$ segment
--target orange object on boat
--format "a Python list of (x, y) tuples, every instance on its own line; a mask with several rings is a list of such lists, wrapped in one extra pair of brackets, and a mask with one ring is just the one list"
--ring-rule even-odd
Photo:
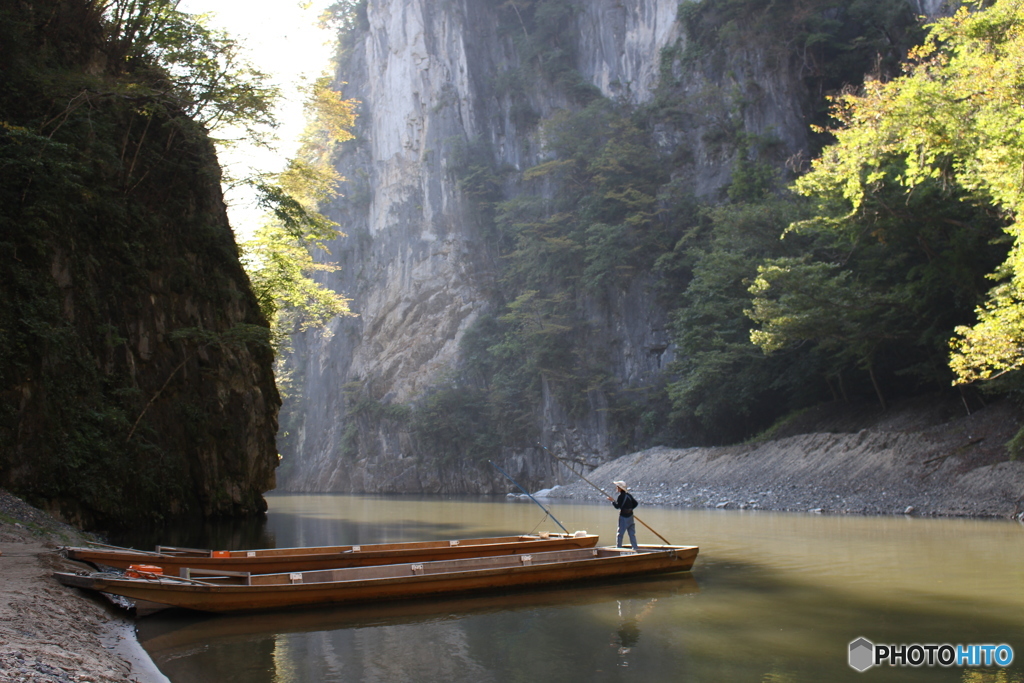
[(131, 578), (142, 578), (143, 574), (150, 575), (163, 575), (163, 568), (155, 565), (134, 564), (128, 566), (125, 576)]
[(217, 558), (230, 558), (230, 551), (212, 551), (212, 557)]

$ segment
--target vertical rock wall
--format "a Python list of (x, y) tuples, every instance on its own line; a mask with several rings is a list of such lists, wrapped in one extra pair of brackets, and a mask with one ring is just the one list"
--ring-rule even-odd
[(42, 0), (0, 5), (0, 60), (4, 65), (0, 102), (0, 373), (0, 485), (79, 526), (110, 529), (170, 518), (254, 514), (267, 509), (261, 494), (275, 486), (277, 413), (280, 402), (274, 378), (268, 326), (243, 270), (221, 194), (219, 165), (205, 128), (185, 115), (164, 71), (141, 49), (128, 60), (116, 50), (139, 47), (112, 40), (101, 6), (85, 0)]
[[(497, 76), (519, 65), (515, 36), (499, 30), (498, 3), (479, 0), (368, 0), (365, 25), (348, 39), (336, 80), (346, 96), (361, 100), (355, 140), (339, 160), (339, 171), (349, 179), (330, 214), (348, 234), (332, 250), (342, 268), (328, 284), (352, 297), (358, 318), (335, 322), (327, 336), (309, 334), (298, 340), (290, 365), (295, 373), (294, 399), (284, 405), (280, 487), (287, 490), (396, 492), (487, 491), (504, 485), (476, 466), (456, 465), (442, 470), (418, 452), (394, 415), (459, 369), (459, 342), (467, 329), (497, 301), (497, 254), (472, 203), (461, 192), (450, 164), (457, 144), (480, 144), (495, 165), (520, 172), (548, 159), (537, 126), (521, 124), (516, 109), (528, 108), (542, 119), (575, 106), (570, 95), (540, 78), (523, 93), (511, 96)], [(679, 122), (654, 129), (656, 144), (666, 155), (685, 148), (688, 162), (675, 171), (675, 182), (688, 186), (699, 196), (714, 195), (728, 182), (733, 157), (704, 134), (735, 114), (737, 100), (746, 103), (739, 114), (745, 131), (777, 137), (779, 154), (787, 156), (807, 148), (806, 88), (798, 71), (753, 43), (732, 55), (716, 69), (671, 74), (680, 108)], [(577, 55), (576, 70), (606, 98), (634, 107), (651, 103), (664, 73), (663, 49), (684, 50), (687, 40), (676, 20), (679, 0), (589, 0), (577, 2), (571, 30), (563, 37)], [(665, 311), (654, 298), (648, 277), (635, 277), (625, 290), (589, 294), (575, 305), (586, 314), (589, 338), (582, 343), (607, 360), (608, 371), (621, 388), (643, 389), (658, 382), (673, 357)], [(608, 425), (606, 397), (598, 390), (588, 393), (586, 414), (571, 416), (545, 384), (542, 404), (535, 407), (543, 440), (598, 462), (618, 454), (620, 438)], [(551, 485), (566, 476), (540, 453), (528, 448), (503, 455), (527, 485)], [(356, 400), (371, 400), (374, 410), (351, 411)], [(508, 184), (503, 196), (510, 199), (516, 189)]]
[[(421, 467), (405, 434), (382, 427), (387, 421), (347, 418), (343, 388), (356, 382), (384, 406), (409, 403), (455, 368), (462, 334), (491, 304), (496, 272), (494, 253), (447, 166), (453, 141), (484, 142), (494, 155), (494, 163), (522, 170), (542, 161), (544, 153), (536, 129), (519, 130), (510, 111), (517, 103), (495, 87), (496, 75), (519, 64), (513, 40), (500, 33), (494, 4), (470, 1), (438, 3), (427, 0), (370, 0), (367, 6), (368, 25), (351, 46), (338, 74), (346, 96), (361, 100), (356, 141), (341, 159), (340, 170), (349, 180), (331, 215), (348, 233), (334, 252), (343, 266), (333, 286), (351, 296), (359, 318), (335, 322), (328, 338), (308, 334), (296, 347), (299, 411), (283, 417), (285, 459), (278, 485), (291, 490), (382, 491), (481, 490), (491, 481), (472, 467), (461, 473)], [(659, 50), (677, 37), (675, 0), (599, 0), (581, 4), (576, 20), (580, 72), (607, 96), (640, 103), (650, 98), (657, 81)], [(607, 306), (591, 306), (598, 334), (616, 337), (616, 373), (629, 383), (648, 381), (664, 362), (668, 345), (663, 312), (652, 306), (646, 289), (640, 283)], [(551, 425), (567, 426), (593, 453), (610, 453), (601, 397), (595, 394), (591, 414), (576, 425), (552, 397), (538, 407), (538, 418)], [(572, 105), (568, 97), (553, 87), (530, 90), (527, 104), (542, 117)], [(534, 481), (555, 475), (549, 465), (536, 464)], [(359, 446), (355, 457), (341, 453), (357, 434)]]

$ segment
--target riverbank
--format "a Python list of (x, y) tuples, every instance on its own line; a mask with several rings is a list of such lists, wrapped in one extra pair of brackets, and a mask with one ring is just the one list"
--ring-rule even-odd
[[(981, 407), (968, 414), (962, 402), (927, 398), (895, 406), (883, 413), (872, 407), (821, 406), (780, 428), (770, 440), (725, 447), (676, 449), (659, 447), (620, 457), (584, 475), (594, 484), (613, 491), (612, 480), (625, 480), (641, 505), (665, 505), (694, 508), (742, 509), (866, 515), (897, 514), (1014, 518), (1020, 519), (1024, 510), (1024, 460), (1012, 460), (1006, 445), (1022, 424), (1022, 411), (1008, 402)], [(603, 497), (590, 485), (579, 481), (542, 492), (545, 497), (600, 501)]]
[(82, 543), (86, 539), (79, 531), (30, 506), (0, 488), (0, 575), (2, 582), (0, 605), (0, 683), (167, 683), (167, 679), (158, 671), (136, 639), (133, 621), (96, 597), (59, 585), (50, 575), (55, 571), (73, 571), (87, 568), (63, 558), (58, 553), (59, 546)]

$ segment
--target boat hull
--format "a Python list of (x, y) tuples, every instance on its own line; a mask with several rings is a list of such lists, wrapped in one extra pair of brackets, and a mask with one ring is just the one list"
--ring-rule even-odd
[(316, 605), (362, 603), (534, 587), (545, 585), (652, 575), (691, 570), (698, 552), (697, 546), (641, 546), (641, 552), (615, 548), (597, 548), (537, 553), (529, 555), (499, 556), (283, 574), (257, 575), (246, 578), (250, 585), (236, 585), (190, 582), (174, 578), (126, 579), (97, 574), (86, 576), (59, 573), (54, 575), (62, 584), (114, 594), (135, 600), (209, 612), (233, 612), (292, 608)]
[(180, 575), (183, 569), (224, 570), (257, 574), (305, 571), (399, 563), (420, 562), (596, 547), (598, 536), (586, 534), (578, 535), (552, 533), (548, 534), (441, 541), (345, 546), (222, 551), (228, 556), (215, 556), (211, 550), (170, 549), (155, 552), (76, 547), (63, 548), (63, 553), (70, 559), (97, 565), (125, 569), (129, 566), (143, 564), (161, 567), (165, 574)]

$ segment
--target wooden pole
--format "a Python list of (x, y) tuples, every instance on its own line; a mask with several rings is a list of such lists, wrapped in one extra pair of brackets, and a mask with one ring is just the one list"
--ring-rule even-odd
[[(574, 474), (590, 485), (601, 493), (607, 498), (611, 499), (608, 493), (581, 474), (576, 472), (564, 459), (556, 455), (544, 446), (540, 444), (537, 444), (542, 448), (552, 457), (568, 468)], [(667, 545), (674, 545), (647, 524), (634, 513), (633, 517), (645, 527), (653, 533)]]
[(568, 536), (568, 531), (554, 515), (532, 495), (494, 462), (489, 460), (488, 462), (494, 466), (497, 470), (514, 484), (547, 514)]

